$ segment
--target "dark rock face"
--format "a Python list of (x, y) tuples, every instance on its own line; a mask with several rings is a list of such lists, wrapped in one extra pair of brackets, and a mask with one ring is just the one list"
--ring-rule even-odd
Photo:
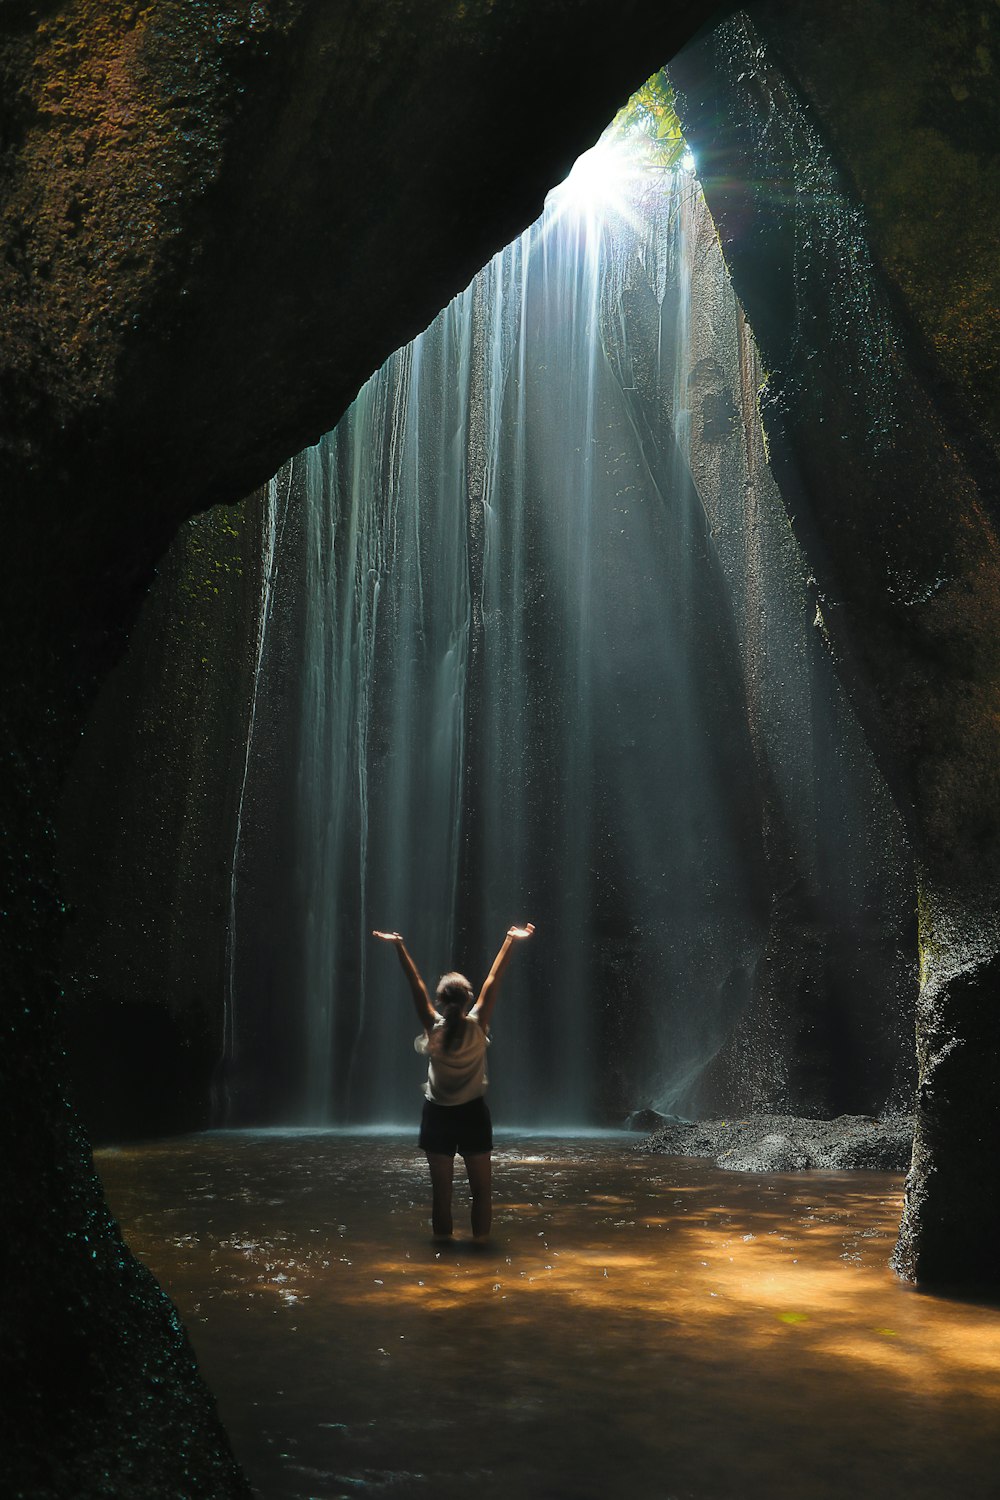
[[(811, 27), (803, 33), (801, 94), (790, 87), (801, 39), (788, 7), (755, 8), (758, 31), (744, 18), (729, 22), (674, 62), (671, 71), (684, 96), (682, 113), (736, 285), (771, 375), (761, 405), (775, 471), (815, 578), (818, 617), (904, 819), (917, 861), (923, 998), (918, 1014), (919, 1093), (915, 1152), (897, 1264), (920, 1279), (979, 1279), (994, 1272), (1000, 1180), (989, 1142), (995, 1138), (997, 1049), (991, 1001), (1000, 885), (1000, 773), (997, 660), (992, 641), (1000, 598), (1000, 563), (993, 521), (992, 481), (980, 460), (988, 435), (985, 371), (960, 423), (942, 390), (956, 377), (956, 364), (934, 363), (932, 306), (944, 308), (954, 267), (920, 259), (923, 290), (916, 314), (900, 313), (903, 279), (889, 288), (868, 250), (867, 220), (822, 140), (817, 122), (854, 106), (875, 111), (881, 89), (894, 96), (958, 25), (979, 26), (970, 9), (934, 11), (899, 29), (894, 47), (869, 55), (859, 80), (847, 26), (840, 44), (839, 16), (858, 17), (857, 6), (833, 4), (809, 10), (828, 54), (820, 68)], [(977, 1182), (977, 1250), (952, 1238), (957, 1204), (947, 1184)], [(902, 104), (879, 139), (882, 181), (910, 146)], [(886, 205), (876, 190), (876, 152), (869, 148), (857, 179), (887, 234)], [(922, 197), (906, 199), (915, 244), (937, 209), (933, 181)], [(967, 204), (974, 239), (991, 232), (993, 202)], [(980, 118), (983, 160), (996, 160), (986, 110)], [(979, 288), (971, 286), (979, 323), (989, 322)], [(837, 136), (840, 153), (847, 158), (853, 127)], [(784, 73), (764, 38), (779, 37)]]
[(58, 1161), (50, 1138), (20, 1159), (20, 1170), (34, 1173), (41, 1214), (27, 1223), (5, 1190), (5, 1237), (23, 1260), (5, 1273), (16, 1295), (5, 1297), (3, 1367), (5, 1397), (2, 1423), (5, 1493), (27, 1500), (62, 1500), (69, 1496), (131, 1495), (173, 1500), (177, 1495), (248, 1500), (252, 1492), (236, 1466), (212, 1400), (201, 1382), (194, 1355), (174, 1309), (150, 1273), (127, 1250), (104, 1204), (94, 1174), (77, 1165), (87, 1150), (64, 1107), (64, 1137)]
[(865, 205), (868, 233), (898, 312), (907, 322), (911, 354), (936, 402), (946, 407), (949, 422), (988, 463), (1000, 452), (1000, 365), (996, 359), (1000, 329), (1000, 268), (995, 251), (994, 205), (1000, 196), (1000, 101), (995, 72), (1000, 44), (1000, 18), (983, 6), (930, 0), (901, 37), (898, 11), (891, 5), (835, 0), (804, 6), (789, 0), (753, 6), (752, 15), (790, 79), (814, 109), (843, 168)]
[(250, 717), (267, 548), (261, 535), (262, 505), (218, 508), (193, 518), (166, 555), (132, 634), (128, 651), (111, 672), (88, 720), (60, 801), (59, 863), (69, 912), (62, 952), (67, 1053), (75, 1098), (95, 1144), (206, 1127), (211, 1123), (209, 1104), (223, 1042), (220, 997), (225, 990), (233, 844), (246, 758), (244, 739)]
[(685, 1120), (676, 1115), (666, 1115), (650, 1107), (645, 1107), (634, 1111), (628, 1116), (625, 1122), (625, 1128), (636, 1133), (653, 1132), (666, 1125), (683, 1126), (690, 1126), (693, 1122)]
[(994, 956), (955, 972), (940, 972), (925, 980), (918, 1009), (918, 1064), (917, 1127), (899, 1240), (894, 1255), (894, 1266), (906, 1278), (930, 1283), (995, 1286), (997, 1279), (997, 1236), (1000, 1231), (1000, 1210), (997, 1203), (997, 1169), (993, 1157), (1000, 1134), (1000, 1100), (997, 1087), (997, 1063), (1000, 1058), (1000, 1015), (997, 1007), (998, 959)]
[[(768, 892), (767, 937), (763, 953), (746, 958), (748, 1000), (730, 1013), (730, 1035), (675, 1107), (694, 1117), (762, 1111), (823, 1117), (849, 1112), (879, 1113), (891, 1105), (909, 1104), (913, 1086), (913, 1006), (916, 989), (912, 861), (904, 829), (835, 670), (816, 618), (815, 579), (789, 524), (789, 513), (769, 465), (759, 411), (759, 392), (767, 379), (756, 344), (727, 277), (714, 222), (698, 212), (687, 325), (693, 363), (687, 385), (689, 463), (720, 565), (739, 652), (745, 710), (756, 769), (766, 869), (760, 879)], [(669, 423), (669, 413), (659, 413), (651, 425)], [(647, 377), (635, 367), (636, 387)]]

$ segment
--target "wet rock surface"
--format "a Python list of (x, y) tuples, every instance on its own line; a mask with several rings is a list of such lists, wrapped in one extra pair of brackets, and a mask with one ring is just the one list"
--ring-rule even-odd
[(901, 36), (895, 6), (856, 0), (768, 0), (754, 7), (753, 16), (822, 120), (865, 203), (873, 246), (915, 336), (914, 348), (925, 376), (972, 448), (978, 442), (995, 464), (1000, 445), (1000, 365), (996, 357), (1000, 280), (994, 212), (1000, 197), (1000, 92), (997, 88), (998, 17), (994, 9), (947, 0), (926, 0), (920, 8), (917, 36)]
[[(993, 44), (977, 6), (931, 7), (914, 27), (900, 25), (895, 48), (868, 51), (873, 71), (858, 75), (849, 31), (830, 24), (822, 69), (806, 39), (800, 66), (793, 26), (772, 46), (781, 18), (767, 6), (726, 21), (671, 64), (685, 130), (697, 159), (707, 164), (702, 181), (736, 288), (770, 375), (759, 402), (775, 475), (812, 572), (816, 627), (826, 640), (906, 825), (916, 861), (921, 997), (917, 1012), (917, 1137), (898, 1267), (920, 1282), (996, 1281), (995, 1231), (1000, 1185), (995, 1155), (982, 1145), (996, 1137), (996, 1048), (989, 1021), (1000, 936), (996, 915), (1000, 893), (1000, 672), (994, 643), (1000, 598), (995, 463), (982, 460), (992, 423), (990, 380), (967, 369), (965, 414), (944, 392), (961, 370), (933, 301), (970, 297), (969, 338), (991, 323), (996, 305), (965, 259), (924, 257), (918, 312), (904, 305), (916, 278), (901, 271), (901, 242), (885, 234), (886, 198), (874, 183), (872, 149), (856, 159), (853, 131), (837, 127), (837, 96), (879, 116), (878, 158), (883, 182), (912, 152), (914, 135), (903, 125), (913, 101), (887, 108), (882, 93), (906, 93), (924, 55), (946, 57), (956, 39), (988, 69)], [(972, 90), (957, 80), (964, 147), (980, 158), (982, 193), (965, 197), (969, 242), (995, 238), (989, 185), (996, 148), (988, 110), (976, 111)], [(930, 179), (925, 196), (907, 191), (904, 238), (911, 252), (941, 210)], [(959, 1190), (964, 1202), (982, 1198), (985, 1212), (972, 1257), (948, 1183), (969, 1182), (971, 1153), (977, 1190)], [(826, 16), (859, 19), (855, 5), (824, 6)], [(941, 290), (962, 262), (961, 285)], [(965, 1004), (975, 991), (986, 1003)]]
[(625, 1121), (625, 1128), (631, 1132), (640, 1133), (657, 1131), (664, 1128), (680, 1126), (689, 1127), (695, 1122), (674, 1114), (665, 1114), (650, 1107), (644, 1107), (630, 1112)]
[(913, 1139), (913, 1119), (904, 1115), (875, 1119), (866, 1116), (844, 1115), (827, 1121), (789, 1116), (758, 1114), (742, 1119), (701, 1121), (693, 1124), (673, 1123), (664, 1125), (633, 1149), (641, 1153), (689, 1156), (713, 1161), (718, 1167), (736, 1172), (789, 1172), (814, 1169), (829, 1171), (854, 1170), (906, 1171), (910, 1164)]

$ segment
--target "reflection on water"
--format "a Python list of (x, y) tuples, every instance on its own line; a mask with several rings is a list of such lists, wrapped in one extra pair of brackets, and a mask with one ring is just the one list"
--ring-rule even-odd
[(495, 1238), (492, 1247), (431, 1244), (425, 1162), (406, 1137), (233, 1133), (97, 1153), (97, 1166), (129, 1242), (158, 1276), (180, 1309), (241, 1461), (265, 1500), (323, 1500), (356, 1495), (534, 1500), (752, 1500), (997, 1498), (1000, 1439), (1000, 1312), (914, 1293), (885, 1268), (900, 1208), (901, 1179), (879, 1173), (743, 1178), (688, 1159), (634, 1157), (618, 1139), (506, 1139), (495, 1156)]

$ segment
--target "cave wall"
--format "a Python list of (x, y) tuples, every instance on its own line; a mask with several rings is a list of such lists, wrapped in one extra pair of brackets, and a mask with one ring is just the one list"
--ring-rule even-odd
[[(690, 1117), (728, 1116), (756, 1111), (824, 1118), (846, 1113), (877, 1115), (911, 1108), (915, 1068), (912, 1037), (917, 981), (915, 891), (912, 858), (904, 826), (835, 669), (816, 611), (814, 581), (772, 472), (758, 402), (767, 379), (752, 331), (732, 288), (714, 223), (706, 206), (692, 212), (688, 375), (681, 398), (688, 460), (719, 563), (741, 664), (746, 717), (756, 764), (769, 905), (766, 947), (753, 969), (748, 1006), (731, 1014), (725, 1042), (675, 1107)], [(650, 386), (650, 372), (637, 365), (632, 374), (638, 388)], [(652, 422), (670, 420), (661, 409)]]
[(65, 1042), (73, 1096), (95, 1144), (206, 1127), (213, 1122), (213, 1091), (223, 1086), (217, 1072), (222, 1052), (234, 846), (245, 772), (262, 611), (269, 581), (265, 497), (254, 495), (246, 504), (206, 511), (187, 522), (160, 564), (125, 653), (110, 673), (87, 721), (59, 803), (59, 866), (67, 911), (61, 961), (65, 985)]
[[(736, 287), (758, 340), (768, 378), (761, 405), (772, 462), (815, 582), (818, 615), (843, 679), (906, 823), (918, 869), (921, 984), (917, 1029), (919, 1078), (917, 1135), (897, 1264), (905, 1273), (930, 1280), (993, 1278), (1000, 1191), (991, 1145), (998, 1127), (996, 985), (1000, 791), (996, 627), (1000, 579), (989, 470), (980, 463), (987, 431), (971, 432), (972, 418), (987, 405), (976, 389), (957, 416), (951, 396), (958, 367), (934, 362), (930, 292), (911, 316), (903, 284), (883, 267), (867, 223), (902, 208), (849, 166), (847, 130), (829, 146), (823, 108), (839, 119), (849, 103), (912, 87), (915, 72), (934, 74), (953, 25), (972, 21), (971, 9), (930, 10), (900, 26), (894, 47), (871, 55), (858, 75), (851, 18), (861, 25), (858, 6), (823, 6), (827, 57), (819, 74), (840, 77), (838, 111), (832, 86), (810, 88), (807, 68), (793, 87), (799, 33), (786, 8), (763, 6), (725, 23), (674, 61), (670, 71), (682, 94), (681, 110)], [(879, 147), (886, 179), (912, 148), (909, 108), (888, 112)], [(991, 231), (994, 200), (976, 198), (964, 205), (972, 241)], [(939, 212), (934, 178), (918, 202), (907, 200), (917, 242), (922, 221)], [(986, 187), (996, 152), (988, 110), (978, 116)], [(922, 261), (922, 276), (947, 300), (952, 266)], [(960, 150), (968, 150), (971, 119), (964, 121)], [(974, 1219), (959, 1207), (975, 1198), (980, 1206)], [(942, 127), (942, 151), (960, 148)]]
[[(291, 461), (266, 486), (239, 504), (199, 513), (183, 525), (159, 565), (126, 647), (95, 700), (60, 799), (59, 867), (68, 911), (63, 948), (65, 1043), (75, 1102), (95, 1144), (229, 1125), (292, 1122), (307, 1041), (299, 1032), (293, 999), (301, 986), (299, 949), (291, 936), (301, 921), (302, 852), (295, 838), (304, 647), (308, 537), (303, 533), (302, 462)], [(237, 1050), (244, 1090), (252, 1052), (268, 1080), (253, 1098), (279, 1102), (239, 1110), (234, 1089)]]
[(908, 355), (976, 472), (977, 482), (996, 504), (996, 459), (1000, 452), (1000, 264), (997, 257), (993, 206), (1000, 197), (1000, 97), (996, 71), (1000, 54), (1000, 18), (995, 7), (928, 0), (903, 25), (894, 6), (824, 1), (808, 6), (775, 0), (750, 10), (772, 54), (815, 115), (850, 186), (865, 205), (867, 232), (895, 312), (907, 328)]

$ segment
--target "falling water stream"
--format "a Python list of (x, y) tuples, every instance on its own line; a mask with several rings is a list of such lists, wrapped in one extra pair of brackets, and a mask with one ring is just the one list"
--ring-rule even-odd
[[(302, 668), (289, 696), (298, 704), (297, 777), (289, 814), (298, 830), (298, 930), (281, 935), (291, 959), (282, 1000), (300, 1020), (301, 1085), (289, 1118), (317, 1123), (405, 1121), (412, 1113), (417, 1084), (402, 983), (390, 952), (372, 947), (372, 926), (401, 929), (428, 980), (455, 966), (479, 983), (509, 922), (534, 919), (538, 938), (511, 970), (495, 1026), (493, 1097), (504, 1118), (525, 1124), (578, 1124), (618, 1117), (642, 1100), (669, 1107), (710, 1056), (748, 997), (767, 930), (758, 791), (732, 607), (687, 456), (687, 340), (694, 227), (705, 212), (695, 178), (683, 169), (627, 177), (608, 201), (581, 201), (566, 187), (552, 196), (541, 220), (498, 255), (420, 336), (371, 378), (338, 428), (290, 468), (303, 519), (281, 568), (300, 581)], [(238, 976), (251, 994), (259, 963), (251, 942)], [(253, 1058), (253, 1021), (236, 1041)]]
[[(893, 1086), (891, 1057), (903, 1044), (911, 912), (904, 833), (818, 636), (806, 570), (768, 466), (756, 398), (764, 378), (689, 158), (658, 168), (611, 136), (579, 162), (535, 224), (497, 255), (424, 332), (373, 375), (337, 428), (283, 470), (290, 516), (268, 557), (231, 889), (224, 1124), (382, 1125), (411, 1119), (420, 1082), (406, 989), (391, 951), (371, 939), (372, 927), (400, 929), (427, 981), (458, 967), (478, 986), (509, 923), (534, 920), (537, 934), (511, 965), (495, 1018), (490, 1087), (498, 1120), (529, 1127), (613, 1125), (642, 1105), (691, 1114), (736, 1098), (774, 1108), (791, 1068), (826, 1048), (833, 1110), (881, 1107)], [(722, 1064), (715, 1063), (749, 1015), (755, 1019)]]
[(238, 1065), (239, 1039), (238, 992), (236, 978), (238, 931), (238, 891), (244, 814), (252, 756), (255, 746), (255, 731), (265, 649), (271, 619), (280, 546), (288, 511), (290, 491), (286, 476), (274, 476), (266, 487), (262, 533), (261, 582), (253, 642), (254, 666), (245, 737), (245, 747), (239, 782), (235, 821), (234, 843), (230, 871), (228, 920), (226, 926), (225, 987), (222, 1043), (218, 1075), (213, 1085), (215, 1114), (227, 1120), (231, 1107), (230, 1082)]

